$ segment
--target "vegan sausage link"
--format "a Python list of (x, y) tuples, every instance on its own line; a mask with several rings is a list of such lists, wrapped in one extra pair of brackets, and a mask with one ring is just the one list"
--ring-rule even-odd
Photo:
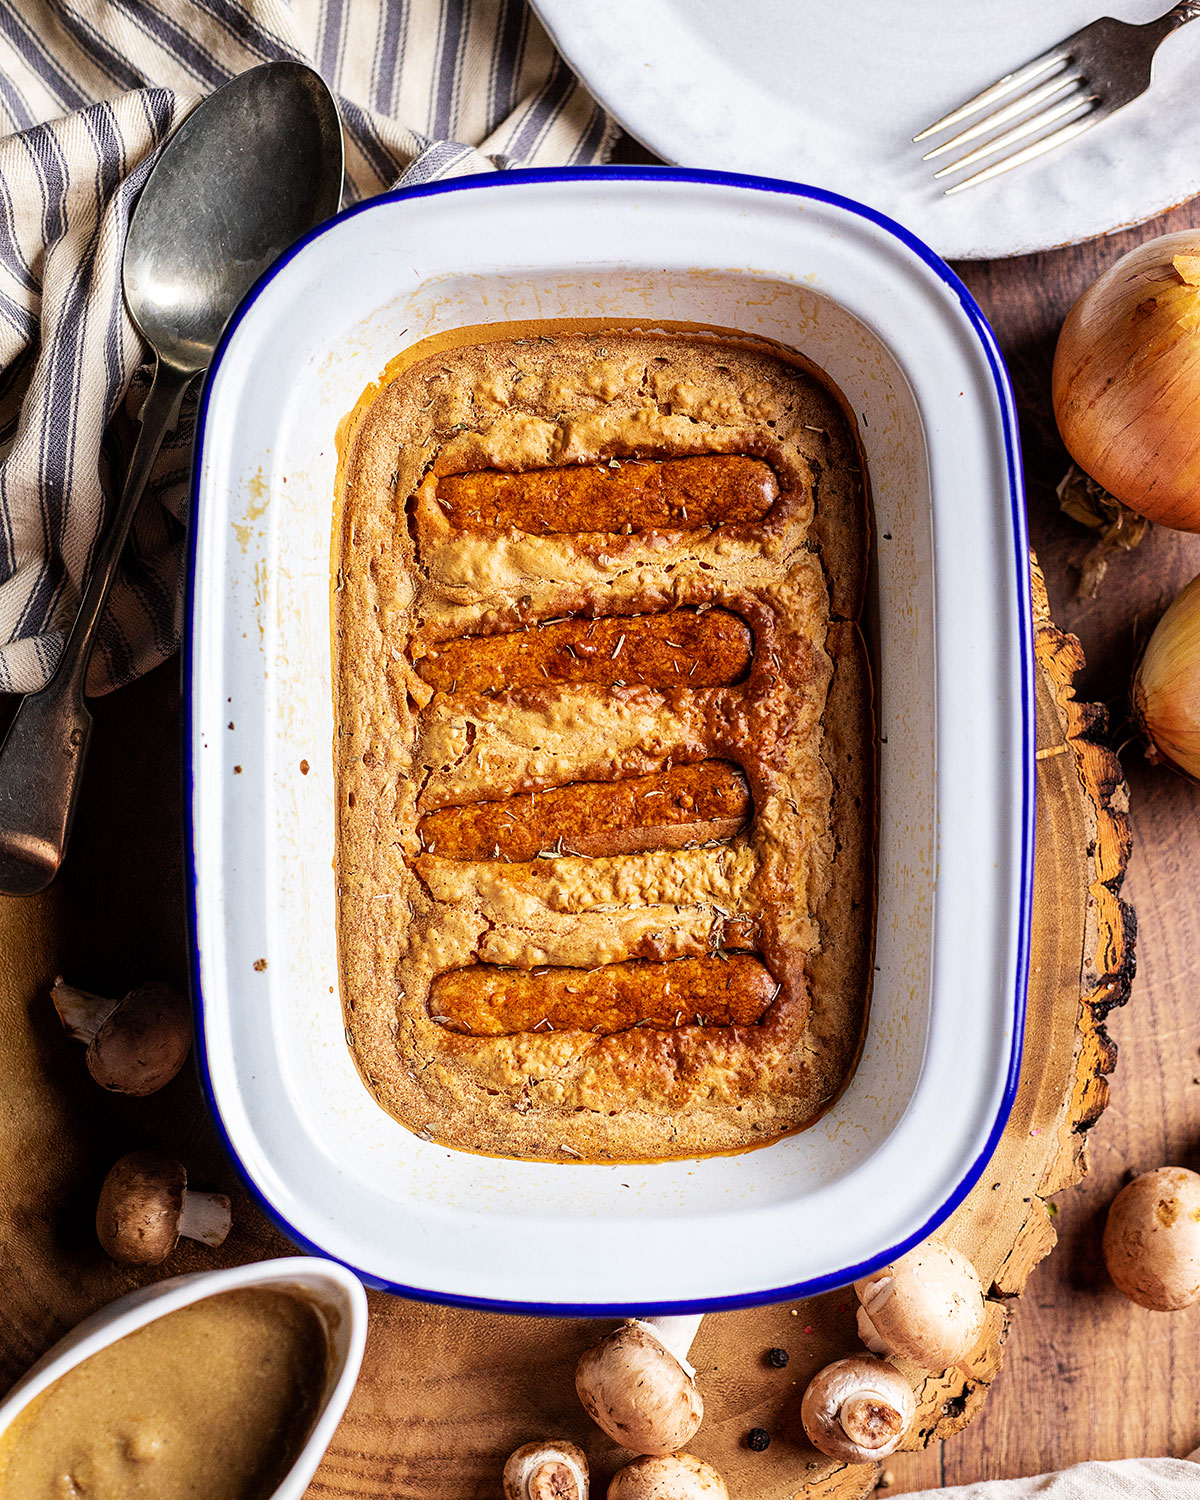
[(591, 619), (571, 618), (500, 635), (461, 638), (422, 648), (426, 653), (415, 660), (416, 673), (437, 692), (487, 693), (557, 683), (704, 688), (731, 684), (743, 677), (750, 664), (753, 642), (750, 630), (739, 617), (723, 609), (680, 609), (660, 614)]
[(767, 967), (753, 955), (735, 953), (720, 957), (686, 958), (666, 962), (630, 961), (606, 965), (593, 970), (559, 967), (519, 970), (481, 964), (439, 975), (432, 984), (429, 1005), (431, 1018), (450, 1029), (474, 1036), (498, 1036), (571, 1029), (610, 1034), (641, 1024), (665, 1030), (688, 1026), (756, 1025), (779, 990)]
[(761, 521), (778, 498), (778, 483), (771, 467), (764, 460), (740, 455), (704, 455), (659, 461), (626, 461), (552, 468), (519, 473), (486, 470), (440, 477), (435, 495), (453, 525), (492, 527), (539, 534), (695, 529), (726, 523)]
[(744, 825), (750, 811), (750, 794), (742, 773), (728, 762), (713, 760), (671, 767), (664, 772), (608, 783), (576, 783), (536, 793), (434, 811), (420, 821), (419, 832), (425, 852), (451, 859), (528, 861), (547, 851), (595, 856), (623, 854), (731, 837)]

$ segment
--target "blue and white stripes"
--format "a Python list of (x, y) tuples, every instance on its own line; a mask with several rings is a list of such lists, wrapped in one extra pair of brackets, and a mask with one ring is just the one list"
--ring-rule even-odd
[[(571, 74), (522, 0), (0, 0), (0, 691), (31, 692), (49, 679), (71, 621), (112, 493), (122, 481), (146, 384), (145, 348), (125, 313), (121, 296), (121, 256), (129, 215), (155, 150), (197, 99), (244, 69), (273, 58), (299, 58), (318, 68), (338, 96), (346, 134), (348, 204), (393, 186), (512, 165), (587, 165), (607, 160), (617, 128)], [(89, 692), (101, 692), (133, 679), (177, 649), (182, 624), (181, 563), (186, 523), (193, 405), (160, 456), (104, 620), (89, 677)]]

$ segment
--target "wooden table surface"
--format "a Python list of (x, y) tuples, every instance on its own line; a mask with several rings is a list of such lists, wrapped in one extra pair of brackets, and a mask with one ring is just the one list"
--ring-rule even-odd
[[(1130, 1004), (1107, 1023), (1121, 1050), (1108, 1111), (1089, 1134), (1092, 1173), (1083, 1185), (1062, 1195), (1057, 1206), (1058, 1249), (1034, 1274), (1021, 1302), (1003, 1371), (982, 1413), (964, 1433), (924, 1453), (890, 1459), (891, 1495), (930, 1485), (1035, 1473), (1092, 1457), (1187, 1453), (1200, 1444), (1200, 1307), (1175, 1315), (1154, 1315), (1126, 1304), (1108, 1285), (1098, 1252), (1104, 1210), (1127, 1173), (1173, 1162), (1200, 1168), (1200, 1011), (1192, 1000), (1200, 965), (1200, 788), (1147, 765), (1135, 745), (1126, 754), (1136, 844), (1125, 890), (1139, 918), (1139, 973)], [(1049, 409), (1049, 369), (1057, 328), (1076, 293), (1123, 250), (1156, 232), (1200, 223), (1200, 203), (1126, 235), (1040, 256), (960, 268), (993, 324), (1012, 368), (1021, 416), (1032, 538), (1046, 576), (1055, 621), (1080, 635), (1089, 658), (1077, 694), (1110, 704), (1117, 743), (1129, 734), (1124, 708), (1135, 651), (1176, 591), (1200, 569), (1200, 538), (1153, 530), (1138, 552), (1115, 560), (1097, 600), (1075, 599), (1076, 563), (1090, 542), (1080, 528), (1059, 516), (1053, 489), (1066, 464)], [(177, 916), (182, 873), (177, 758), (129, 731), (150, 712), (177, 715), (177, 665), (169, 664), (148, 680), (96, 704), (96, 732), (75, 840), (91, 856), (67, 867), (53, 890), (31, 906), (21, 946), (64, 968), (74, 944), (81, 958), (102, 954), (114, 980), (131, 972), (183, 977), (187, 937)], [(68, 1257), (90, 1236), (83, 1211), (55, 1198), (43, 1219), (21, 1226), (23, 1238), (51, 1241)], [(29, 1324), (30, 1359), (45, 1345), (45, 1314), (31, 1288), (28, 1305), (5, 1309), (10, 1323)], [(109, 848), (123, 864), (120, 881), (96, 884), (97, 851)], [(130, 819), (128, 787), (118, 797), (110, 788), (115, 775), (134, 782), (145, 794)], [(195, 1169), (207, 1180), (214, 1175), (210, 1144), (197, 1139)], [(43, 1014), (37, 1021), (40, 1046), (55, 1048), (54, 1029)], [(87, 980), (102, 989), (105, 975), (88, 967)], [(116, 1150), (115, 1139), (96, 1142), (99, 1155)], [(0, 1257), (18, 1255), (20, 1246), (0, 1243)], [(133, 869), (122, 851), (140, 851)]]
[[(1122, 753), (1130, 789), (1134, 850), (1123, 893), (1136, 910), (1138, 971), (1129, 1005), (1109, 1016), (1108, 1030), (1120, 1049), (1108, 1110), (1088, 1135), (1091, 1172), (1082, 1185), (1059, 1196), (1056, 1223), (1061, 1243), (1034, 1273), (1020, 1303), (1002, 1372), (982, 1413), (965, 1432), (924, 1453), (895, 1456), (886, 1467), (896, 1481), (881, 1496), (934, 1485), (1033, 1474), (1093, 1458), (1185, 1454), (1200, 1446), (1200, 1305), (1173, 1315), (1149, 1313), (1123, 1300), (1107, 1280), (1099, 1250), (1104, 1213), (1127, 1175), (1169, 1163), (1200, 1167), (1200, 787), (1147, 763), (1135, 742)], [(1131, 735), (1125, 704), (1135, 656), (1168, 602), (1200, 569), (1200, 539), (1154, 528), (1137, 551), (1114, 561), (1096, 599), (1076, 599), (1077, 563), (1089, 544), (1082, 529), (1059, 514), (1054, 489), (1067, 464), (1050, 409), (1049, 380), (1055, 338), (1067, 309), (1081, 290), (1124, 251), (1155, 234), (1200, 224), (1200, 200), (1139, 229), (1080, 246), (1034, 256), (957, 267), (997, 332), (1012, 374), (1020, 416), (1032, 544), (1045, 571), (1055, 623), (1081, 637), (1089, 664), (1077, 682), (1077, 697), (1109, 704), (1115, 744)]]

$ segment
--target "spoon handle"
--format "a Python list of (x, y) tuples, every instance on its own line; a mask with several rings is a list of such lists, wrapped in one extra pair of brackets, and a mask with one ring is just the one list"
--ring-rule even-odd
[(33, 894), (47, 887), (60, 865), (72, 821), (77, 784), (85, 759), (93, 719), (84, 698), (84, 684), (96, 633), (132, 522), (164, 437), (176, 424), (185, 392), (195, 373), (158, 360), (150, 390), (140, 412), (140, 429), (115, 516), (98, 549), (79, 610), (54, 675), (44, 688), (23, 698), (0, 749), (0, 891), (20, 895)]
[(53, 678), (43, 691), (47, 691), (61, 678), (77, 676), (82, 683), (91, 655), (95, 634), (143, 492), (165, 436), (177, 425), (183, 397), (194, 374), (164, 363), (160, 358), (156, 363), (153, 380), (139, 413), (140, 428), (114, 518), (98, 547), (79, 609)]

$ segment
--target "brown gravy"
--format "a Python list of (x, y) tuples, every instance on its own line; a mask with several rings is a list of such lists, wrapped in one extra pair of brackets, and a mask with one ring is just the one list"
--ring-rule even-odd
[(264, 1500), (285, 1476), (313, 1426), (324, 1381), (328, 1350), (321, 1318), (308, 1302), (287, 1292), (260, 1288), (228, 1292), (202, 1300), (150, 1323), (71, 1369), (30, 1404), (0, 1438), (0, 1497), (4, 1500), (191, 1500)]

